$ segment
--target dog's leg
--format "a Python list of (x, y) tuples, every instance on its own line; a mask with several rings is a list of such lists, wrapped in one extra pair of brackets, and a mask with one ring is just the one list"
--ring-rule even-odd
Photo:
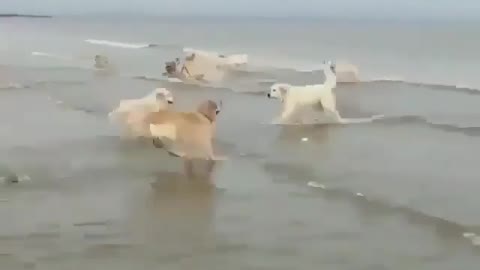
[(213, 145), (212, 140), (208, 140), (206, 143), (205, 147), (207, 154), (207, 178), (211, 178), (210, 177), (212, 173), (216, 162), (215, 162), (217, 157), (215, 155), (213, 151)]
[(192, 179), (194, 175), (193, 172), (193, 163), (192, 159), (191, 159), (187, 157), (187, 158), (184, 159), (184, 165), (185, 173), (187, 177), (187, 178)]
[(276, 117), (272, 122), (272, 124), (281, 124), (285, 122), (293, 113), (294, 112), (293, 108), (294, 107), (289, 104), (291, 103), (284, 103), (283, 110), (280, 116)]
[(164, 146), (162, 141), (158, 138), (153, 138), (152, 143), (153, 141), (153, 145), (157, 148), (163, 148), (163, 146)]
[(312, 106), (312, 107), (318, 111), (322, 111), (323, 112), (325, 110), (321, 101), (320, 101), (316, 103)]
[(279, 118), (283, 121), (289, 120), (294, 113), (295, 111), (295, 106), (294, 108), (293, 104), (287, 103), (285, 107), (284, 106), (284, 110)]
[(212, 178), (211, 177), (213, 173), (217, 158), (213, 152), (213, 146), (211, 141), (210, 140), (207, 150), (208, 148), (208, 155), (206, 167), (206, 180), (207, 178), (209, 182), (212, 182)]
[(216, 164), (215, 160), (208, 160), (207, 163), (207, 178), (210, 178), (213, 172), (214, 168)]

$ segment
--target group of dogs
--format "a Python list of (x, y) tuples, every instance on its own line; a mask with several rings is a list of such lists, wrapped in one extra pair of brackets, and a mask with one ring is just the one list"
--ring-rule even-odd
[(207, 100), (199, 104), (195, 111), (179, 111), (174, 109), (174, 99), (170, 91), (164, 88), (158, 88), (143, 98), (137, 99), (122, 100), (117, 108), (108, 114), (111, 120), (120, 122), (125, 129), (127, 137), (132, 138), (143, 138), (152, 139), (153, 145), (158, 148), (163, 148), (170, 154), (184, 159), (185, 168), (187, 176), (194, 177), (193, 166), (193, 159), (204, 159), (208, 160), (208, 165), (207, 172), (211, 173), (215, 161), (221, 159), (216, 156), (213, 151), (213, 139), (215, 130), (216, 118), (221, 111), (220, 104), (212, 100)]
[[(213, 141), (215, 134), (217, 117), (222, 108), (222, 102), (216, 102), (212, 100), (206, 100), (200, 103), (194, 111), (177, 111), (174, 106), (175, 100), (171, 92), (165, 88), (158, 88), (144, 97), (136, 99), (121, 100), (117, 108), (109, 113), (109, 118), (122, 124), (125, 129), (128, 138), (143, 138), (150, 139), (155, 147), (164, 149), (171, 155), (183, 158), (185, 170), (188, 177), (194, 177), (193, 160), (199, 159), (208, 160), (207, 173), (211, 173), (214, 166), (215, 161), (226, 159), (216, 155), (213, 150)], [(332, 62), (325, 62), (325, 82), (321, 84), (302, 86), (296, 86), (279, 83), (273, 84), (267, 94), (267, 98), (279, 99), (283, 104), (282, 114), (274, 121), (280, 124), (293, 119), (300, 108), (310, 107), (323, 113), (336, 113), (335, 104), (335, 97), (331, 90), (336, 87), (335, 66)]]

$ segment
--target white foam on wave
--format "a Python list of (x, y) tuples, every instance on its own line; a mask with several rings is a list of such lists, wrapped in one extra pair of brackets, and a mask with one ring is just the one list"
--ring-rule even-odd
[(43, 52), (37, 52), (35, 51), (30, 54), (33, 56), (39, 56), (51, 58), (62, 60), (72, 60), (74, 59), (70, 56), (60, 55), (51, 53)]
[(370, 117), (358, 118), (350, 118), (334, 117), (326, 115), (325, 116), (317, 118), (313, 120), (309, 121), (304, 121), (300, 123), (298, 122), (281, 122), (283, 123), (272, 122), (269, 124), (278, 125), (289, 125), (293, 126), (298, 125), (302, 125), (306, 126), (311, 125), (327, 125), (331, 124), (332, 125), (339, 124), (343, 125), (358, 124), (366, 124), (371, 123), (377, 120), (383, 119), (386, 116), (382, 115), (375, 115)]
[(374, 116), (363, 118), (340, 118), (339, 124), (358, 124), (371, 123), (377, 120), (379, 120), (385, 118), (385, 116), (383, 115), (374, 115)]
[(12, 82), (10, 82), (6, 84), (0, 84), (0, 90), (6, 90), (15, 89), (19, 89), (26, 88), (26, 86), (18, 83)]
[(316, 188), (326, 189), (326, 186), (315, 181), (311, 181), (307, 183), (307, 186), (311, 187)]
[(113, 41), (106, 40), (86, 39), (85, 42), (92, 44), (98, 45), (102, 45), (106, 46), (123, 48), (132, 49), (137, 49), (148, 48), (153, 46), (153, 44), (143, 43), (129, 43)]
[(182, 83), (183, 81), (177, 78), (171, 78), (173, 77), (166, 79), (170, 82), (178, 83)]
[(413, 85), (424, 86), (429, 86), (447, 88), (457, 89), (462, 90), (460, 89), (465, 89), (473, 91), (480, 91), (480, 87), (475, 87), (471, 85), (462, 83), (452, 84), (445, 84), (426, 81), (421, 81), (409, 80), (404, 78), (400, 76), (390, 76), (386, 77), (382, 77), (365, 80), (360, 81), (365, 83), (374, 82), (386, 82), (401, 83)]
[(381, 81), (390, 82), (401, 82), (406, 80), (403, 77), (399, 76), (385, 76), (387, 77), (382, 77), (367, 79), (363, 80), (363, 82), (383, 82)]

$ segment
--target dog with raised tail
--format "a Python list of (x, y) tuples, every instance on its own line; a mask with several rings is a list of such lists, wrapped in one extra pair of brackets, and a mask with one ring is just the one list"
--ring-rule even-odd
[(336, 99), (332, 90), (336, 87), (335, 65), (331, 61), (323, 63), (327, 66), (324, 70), (325, 76), (325, 82), (322, 84), (299, 86), (295, 86), (283, 83), (277, 83), (272, 85), (269, 92), (268, 92), (266, 97), (281, 100), (283, 107), (281, 115), (273, 123), (282, 123), (295, 120), (301, 110), (308, 107), (327, 114), (339, 119), (339, 116), (336, 107)]
[(226, 159), (214, 154), (213, 147), (213, 141), (216, 119), (221, 110), (221, 101), (218, 105), (215, 101), (208, 100), (201, 103), (195, 112), (184, 112), (169, 110), (165, 110), (149, 113), (144, 121), (150, 125), (150, 133), (153, 138), (153, 142), (156, 147), (161, 147), (168, 151), (171, 155), (175, 155), (184, 159), (185, 170), (188, 177), (193, 177), (193, 165), (192, 161), (195, 159), (208, 160), (207, 174), (212, 172), (215, 161)]

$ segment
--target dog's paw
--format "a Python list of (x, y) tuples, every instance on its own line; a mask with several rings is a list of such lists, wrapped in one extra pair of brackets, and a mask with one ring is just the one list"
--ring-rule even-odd
[(152, 141), (152, 142), (154, 146), (154, 147), (159, 148), (163, 148), (164, 146), (163, 142), (158, 138), (154, 138)]

